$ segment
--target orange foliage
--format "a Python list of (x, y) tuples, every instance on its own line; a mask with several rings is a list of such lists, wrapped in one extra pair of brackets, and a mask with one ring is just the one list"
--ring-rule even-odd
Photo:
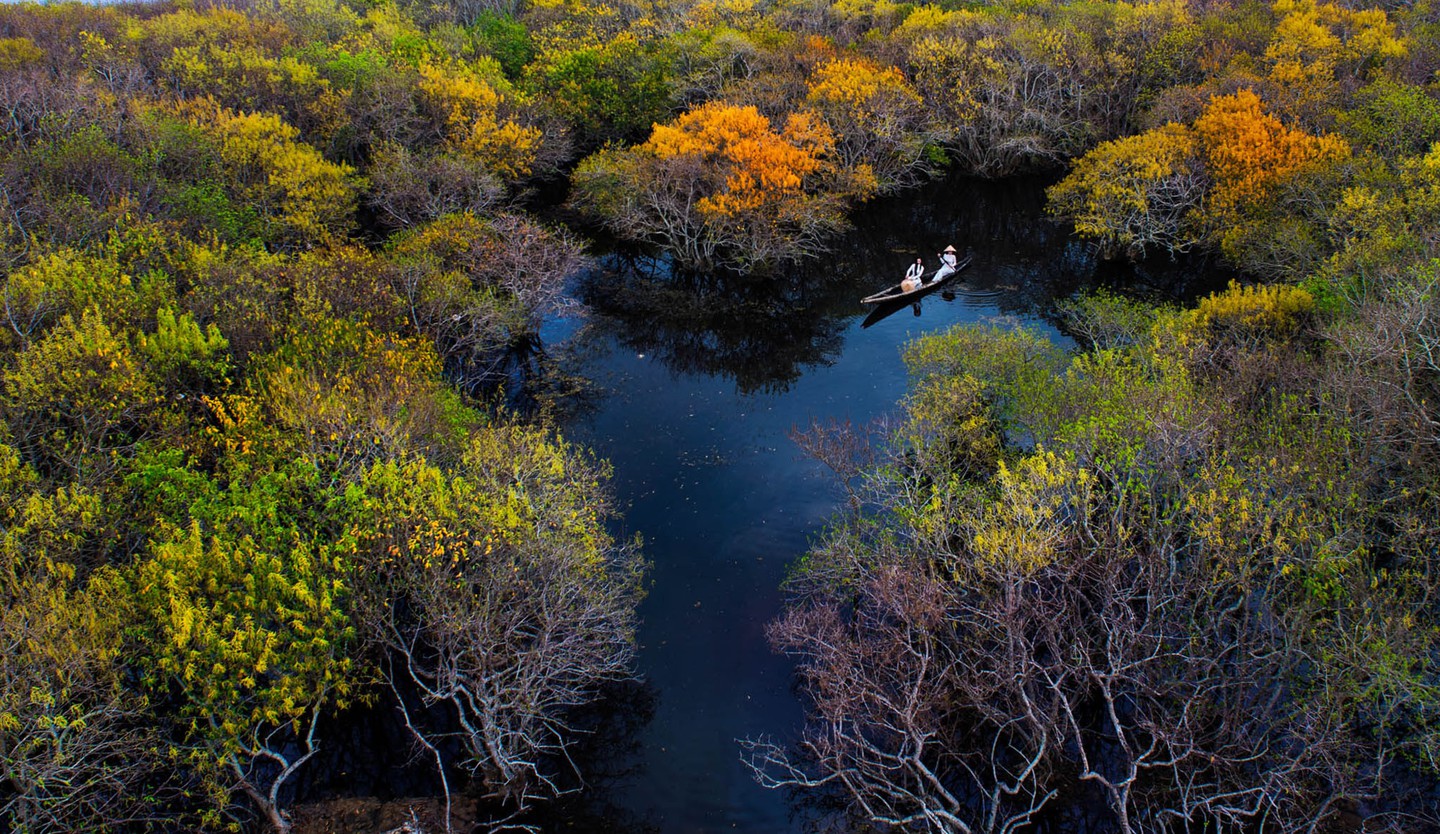
[(701, 199), (696, 205), (706, 215), (729, 217), (756, 209), (768, 203), (801, 192), (807, 176), (821, 169), (823, 156), (833, 148), (834, 138), (824, 121), (810, 113), (791, 114), (781, 132), (773, 129), (769, 120), (753, 106), (741, 107), (715, 101), (690, 111), (670, 125), (656, 125), (650, 139), (640, 149), (660, 159), (690, 157), (708, 169), (719, 171), (724, 177), (723, 189)]
[(1345, 158), (1349, 153), (1348, 143), (1333, 135), (1313, 136), (1301, 130), (1288, 128), (1273, 116), (1266, 113), (1262, 102), (1254, 92), (1245, 88), (1231, 96), (1214, 96), (1194, 127), (1199, 136), (1213, 185), (1210, 192), (1210, 207), (1215, 213), (1223, 215), (1263, 200), (1275, 185), (1292, 174), (1310, 165)]

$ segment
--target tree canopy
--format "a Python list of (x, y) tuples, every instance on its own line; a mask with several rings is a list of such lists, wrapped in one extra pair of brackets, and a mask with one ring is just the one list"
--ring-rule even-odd
[(1068, 301), (1069, 353), (1024, 330), (964, 329), (919, 340), (907, 353), (914, 385), (876, 461), (831, 459), (857, 500), (797, 568), (773, 642), (797, 657), (811, 721), (796, 744), (752, 742), (753, 764), (765, 784), (834, 788), (857, 825), (943, 832), (1020, 828), (1070, 797), (1098, 799), (1125, 831), (1235, 826), (1311, 831), (1359, 815), (1367, 828), (1434, 825), (1433, 808), (1406, 798), (1437, 783), (1435, 571), (1439, 432), (1440, 46), (1432, 3), (1008, 0), (986, 3), (790, 2), (179, 0), (132, 5), (0, 4), (0, 670), (0, 822), (21, 832), (286, 829), (293, 787), (339, 711), (384, 703), (443, 782), (465, 778), (496, 830), (573, 783), (574, 716), (608, 683), (631, 675), (643, 563), (636, 543), (613, 536), (607, 465), (538, 418), (504, 407), (517, 349), (533, 344), (599, 230), (685, 267), (773, 276), (779, 266), (824, 254), (854, 208), (947, 171), (982, 177), (1049, 172), (1051, 213), (1112, 256), (1202, 254), (1227, 260), (1245, 281), (1178, 310), (1104, 294)]

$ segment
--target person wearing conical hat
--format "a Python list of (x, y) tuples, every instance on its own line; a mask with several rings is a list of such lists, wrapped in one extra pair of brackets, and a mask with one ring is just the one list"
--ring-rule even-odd
[(932, 282), (940, 280), (953, 273), (957, 270), (958, 266), (956, 249), (952, 245), (948, 245), (939, 255), (941, 262), (941, 267), (932, 279)]

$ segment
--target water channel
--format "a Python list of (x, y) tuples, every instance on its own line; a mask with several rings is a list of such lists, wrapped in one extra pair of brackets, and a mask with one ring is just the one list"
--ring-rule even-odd
[[(957, 178), (864, 210), (831, 258), (776, 278), (746, 279), (667, 275), (649, 265), (612, 260), (574, 288), (591, 313), (551, 323), (543, 334), (549, 353), (565, 374), (590, 381), (585, 406), (566, 422), (565, 432), (610, 460), (623, 515), (619, 533), (642, 533), (653, 569), (640, 632), (639, 670), (647, 686), (626, 695), (640, 716), (630, 743), (596, 767), (586, 809), (571, 807), (569, 830), (777, 834), (805, 830), (805, 815), (785, 793), (760, 788), (742, 763), (737, 738), (757, 736), (793, 737), (802, 723), (802, 707), (791, 687), (791, 662), (768, 649), (764, 628), (781, 610), (783, 578), (836, 508), (838, 491), (788, 437), (793, 429), (834, 420), (867, 423), (894, 411), (907, 386), (900, 352), (909, 339), (959, 324), (997, 321), (1035, 327), (1063, 340), (1053, 321), (1054, 300), (1098, 284), (1137, 294), (1194, 295), (1224, 279), (1202, 265), (1152, 265), (1145, 270), (1102, 262), (1043, 214), (1043, 181), (984, 182)], [(859, 298), (894, 282), (917, 255), (934, 267), (938, 251), (949, 243), (974, 252), (973, 265), (950, 287), (865, 328)]]

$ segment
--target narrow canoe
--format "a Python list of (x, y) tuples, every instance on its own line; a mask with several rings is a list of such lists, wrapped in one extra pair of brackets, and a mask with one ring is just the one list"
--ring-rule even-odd
[(920, 296), (950, 281), (971, 263), (972, 256), (967, 255), (958, 261), (956, 269), (938, 281), (932, 280), (935, 272), (927, 273), (925, 277), (925, 283), (908, 292), (902, 291), (902, 284), (896, 284), (878, 293), (866, 297), (861, 300), (861, 304), (880, 304), (907, 299)]

